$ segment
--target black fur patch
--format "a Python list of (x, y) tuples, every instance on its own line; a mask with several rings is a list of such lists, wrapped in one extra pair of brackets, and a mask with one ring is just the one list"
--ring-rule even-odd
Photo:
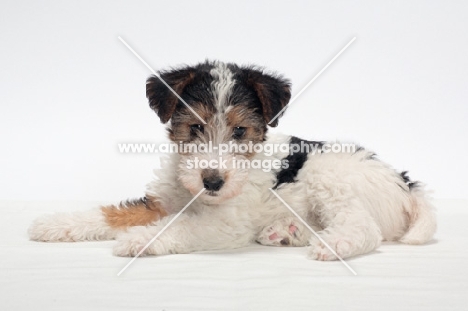
[[(227, 67), (233, 73), (235, 82), (229, 101), (229, 105), (243, 104), (250, 108), (264, 118), (265, 123), (269, 123), (287, 104), (290, 98), (290, 81), (277, 74), (267, 72), (263, 67), (249, 66), (238, 66), (232, 63), (226, 63)], [(215, 106), (211, 85), (214, 79), (211, 74), (212, 69), (218, 65), (216, 61), (208, 61), (192, 66), (183, 66), (159, 72), (160, 77), (190, 106), (201, 103), (210, 106)], [(158, 115), (162, 123), (167, 123), (176, 111), (185, 106), (157, 76), (150, 76), (146, 84), (146, 94), (151, 107)], [(268, 125), (274, 127), (279, 123), (276, 119)]]
[(400, 173), (400, 176), (402, 179), (408, 186), (410, 190), (418, 186), (418, 182), (415, 182), (411, 181), (411, 180), (407, 174), (408, 174), (408, 171), (404, 171)]
[[(255, 66), (244, 66), (240, 67), (234, 64), (228, 64), (230, 70), (235, 74), (235, 78), (244, 88), (249, 90), (249, 92), (254, 91), (255, 96), (260, 104), (258, 107), (265, 120), (268, 124), (289, 102), (291, 95), (290, 90), (291, 86), (290, 81), (275, 73), (268, 73), (264, 68)], [(273, 127), (277, 126), (279, 120), (275, 119), (269, 125)], [(233, 94), (237, 93), (241, 94), (242, 92), (235, 87)]]
[(146, 206), (147, 202), (147, 198), (146, 197), (142, 197), (140, 198), (129, 199), (120, 202), (119, 207), (123, 208), (128, 207), (134, 206), (138, 205), (143, 204)]
[[(213, 106), (215, 105), (213, 95), (211, 91), (211, 85), (213, 81), (213, 77), (210, 73), (211, 69), (214, 67), (213, 63), (207, 61), (207, 62), (199, 64), (193, 67), (195, 73), (190, 83), (186, 85), (180, 95), (185, 100), (187, 104), (191, 106), (195, 103), (202, 103), (206, 105)], [(177, 106), (183, 107), (184, 104), (179, 100)]]
[(291, 146), (296, 145), (307, 144), (311, 146), (317, 146), (321, 149), (324, 143), (320, 141), (309, 141), (298, 138), (293, 136), (290, 141), (290, 154), (282, 160), (286, 160), (289, 165), (288, 169), (283, 169), (277, 173), (277, 181), (273, 189), (275, 189), (280, 185), (284, 183), (294, 183), (299, 170), (302, 168), (308, 156), (307, 150), (299, 150), (299, 152), (292, 152)]
[[(210, 88), (213, 79), (209, 71), (215, 66), (213, 62), (205, 61), (207, 62), (192, 66), (184, 66), (174, 69), (159, 72), (160, 77), (189, 105), (200, 102), (209, 105), (213, 105), (213, 100)], [(176, 107), (183, 107), (183, 104), (159, 78), (153, 75), (148, 78), (146, 85), (146, 94), (151, 108), (157, 113), (160, 118), (162, 123), (167, 123), (176, 110)]]
[[(378, 161), (377, 154), (375, 153), (370, 153), (365, 160), (374, 160)], [(356, 153), (367, 150), (365, 148), (361, 146), (357, 146), (355, 151), (354, 154), (358, 154)]]

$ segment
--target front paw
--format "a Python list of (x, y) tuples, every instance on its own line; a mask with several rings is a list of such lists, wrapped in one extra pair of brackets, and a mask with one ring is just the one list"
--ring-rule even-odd
[(140, 256), (155, 255), (159, 254), (158, 249), (158, 245), (160, 242), (156, 240), (152, 241), (155, 235), (151, 234), (151, 233), (148, 227), (139, 226), (137, 227), (131, 227), (128, 231), (117, 236), (117, 243), (113, 249), (113, 254), (117, 256), (128, 257)]
[(315, 260), (324, 261), (330, 261), (338, 259), (337, 255), (343, 259), (351, 256), (351, 252), (353, 245), (351, 241), (345, 238), (335, 238), (323, 240), (327, 243), (325, 244), (316, 238), (312, 238), (312, 240), (308, 249), (308, 258)]
[(73, 220), (71, 216), (67, 214), (57, 214), (53, 215), (48, 215), (37, 218), (31, 225), (28, 230), (29, 240), (45, 242), (72, 242), (86, 239), (85, 238), (84, 233), (73, 226)]
[(306, 228), (294, 218), (283, 218), (277, 220), (270, 226), (264, 228), (259, 234), (256, 240), (260, 244), (268, 246), (304, 246), (308, 244), (308, 238), (311, 234), (309, 230)]

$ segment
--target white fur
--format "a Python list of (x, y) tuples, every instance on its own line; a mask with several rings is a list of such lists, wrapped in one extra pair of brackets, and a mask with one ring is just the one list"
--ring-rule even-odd
[[(421, 244), (432, 238), (436, 228), (433, 209), (421, 188), (410, 190), (395, 171), (381, 161), (368, 159), (371, 154), (363, 149), (355, 153), (333, 153), (310, 155), (297, 177), (298, 182), (281, 185), (276, 191), (302, 218), (307, 220), (318, 232), (321, 237), (343, 258), (370, 252), (378, 247), (382, 240)], [(144, 253), (148, 255), (160, 255), (174, 253), (186, 253), (201, 250), (225, 249), (243, 247), (256, 240), (265, 245), (278, 245), (278, 239), (270, 242), (265, 236), (272, 234), (270, 228), (277, 228), (276, 233), (282, 238), (286, 236), (285, 229), (277, 226), (283, 222), (287, 228), (292, 221), (301, 234), (294, 245), (309, 245), (309, 257), (318, 260), (335, 260), (335, 256), (299, 222), (294, 220), (285, 206), (267, 190), (275, 183), (275, 172), (266, 173), (261, 170), (250, 170), (240, 195), (218, 204), (212, 202), (210, 196), (203, 194), (192, 204), (183, 217), (177, 220)], [(148, 190), (150, 194), (159, 197), (162, 203), (171, 202), (167, 207), (175, 214), (192, 197), (184, 187), (161, 187), (161, 185), (177, 185), (179, 181), (172, 171), (177, 170), (178, 156), (173, 156), (171, 168), (158, 172), (159, 180), (150, 183)], [(132, 256), (160, 231), (170, 218), (166, 218), (152, 226), (133, 228), (120, 236), (114, 254)], [(288, 140), (284, 137), (273, 137), (268, 140)], [(282, 158), (285, 154), (272, 156)]]
[[(370, 252), (378, 247), (382, 240), (395, 241), (411, 244), (422, 244), (431, 239), (436, 229), (436, 225), (433, 208), (421, 186), (410, 190), (397, 173), (383, 162), (369, 158), (372, 153), (362, 150), (355, 153), (321, 153), (309, 156), (297, 176), (297, 182), (282, 184), (275, 190), (292, 208), (316, 230), (321, 237), (343, 258)], [(186, 253), (203, 250), (226, 249), (242, 247), (256, 241), (265, 245), (278, 245), (281, 240), (287, 237), (295, 247), (308, 245), (309, 258), (320, 260), (332, 260), (337, 258), (308, 229), (303, 226), (269, 190), (275, 183), (275, 171), (265, 172), (260, 169), (250, 169), (240, 174), (238, 180), (225, 184), (225, 199), (203, 194), (145, 251), (144, 255), (159, 255), (175, 253)], [(156, 170), (156, 179), (148, 185), (147, 193), (158, 200), (171, 215), (147, 227), (134, 227), (119, 233), (107, 225), (99, 209), (71, 214), (57, 214), (38, 218), (29, 229), (30, 239), (40, 241), (74, 241), (119, 239), (113, 253), (120, 256), (135, 256), (193, 196), (202, 186), (201, 181), (191, 189), (180, 175), (190, 180), (200, 179), (195, 169), (192, 175), (180, 168), (184, 158), (177, 154), (163, 161), (164, 170)], [(283, 143), (289, 141), (289, 136), (270, 136), (267, 142)], [(257, 159), (283, 159), (287, 154), (275, 154), (270, 157), (257, 153)], [(227, 193), (232, 188), (239, 188), (240, 194), (232, 197)], [(294, 235), (288, 232), (289, 225), (294, 225), (298, 230)], [(277, 237), (271, 241), (269, 237), (274, 233)]]
[(71, 242), (87, 240), (109, 240), (114, 239), (118, 231), (112, 228), (107, 224), (103, 215), (100, 209), (94, 209), (94, 210), (70, 213), (58, 213), (51, 215), (45, 215), (36, 219), (30, 227), (28, 233), (31, 240), (47, 242)]
[(215, 67), (209, 72), (214, 79), (212, 85), (212, 90), (215, 101), (215, 105), (219, 113), (224, 113), (226, 108), (228, 107), (227, 103), (233, 87), (236, 81), (233, 78), (233, 73), (229, 69), (225, 63), (221, 62), (216, 62)]
[[(394, 170), (381, 161), (370, 159), (371, 154), (364, 149), (353, 153), (331, 153), (310, 155), (298, 174), (296, 182), (281, 184), (276, 191), (302, 218), (306, 220), (331, 247), (343, 258), (371, 252), (379, 246), (382, 240), (395, 241), (411, 244), (422, 244), (431, 239), (436, 229), (434, 210), (421, 186), (410, 189)], [(207, 250), (239, 248), (256, 241), (265, 245), (278, 245), (283, 238), (296, 239), (290, 243), (296, 246), (308, 245), (308, 257), (318, 260), (335, 260), (335, 256), (291, 214), (289, 210), (269, 191), (276, 181), (276, 171), (265, 172), (260, 169), (250, 169), (242, 172), (234, 171), (232, 180), (228, 180), (217, 198), (203, 193), (142, 255), (159, 255)], [(198, 170), (189, 171), (184, 166), (185, 156), (174, 154), (163, 162), (164, 169), (155, 171), (156, 179), (148, 185), (147, 194), (157, 199), (170, 215), (150, 226), (138, 226), (119, 233), (107, 225), (100, 210), (70, 214), (58, 214), (37, 219), (29, 229), (30, 239), (41, 241), (68, 241), (113, 239), (117, 236), (118, 241), (113, 253), (120, 256), (135, 256), (202, 187)], [(275, 135), (268, 138), (267, 143), (288, 143), (290, 136)], [(258, 153), (253, 159), (282, 159), (288, 154), (278, 153), (269, 157)], [(292, 223), (299, 231), (294, 235), (287, 230)], [(278, 237), (273, 240), (269, 238), (273, 232)], [(209, 157), (214, 155), (200, 155)]]

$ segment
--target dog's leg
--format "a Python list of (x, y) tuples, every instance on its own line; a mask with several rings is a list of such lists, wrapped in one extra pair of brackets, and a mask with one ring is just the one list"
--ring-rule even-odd
[(117, 233), (131, 226), (146, 225), (157, 220), (166, 215), (164, 209), (162, 208), (150, 198), (145, 198), (138, 200), (124, 202), (119, 205), (111, 205), (84, 212), (64, 213), (57, 213), (40, 217), (33, 222), (28, 231), (29, 236), (31, 240), (49, 242), (69, 242), (89, 240), (109, 240), (114, 239)]
[[(256, 240), (260, 244), (268, 246), (305, 246), (309, 244), (309, 240), (312, 234), (312, 232), (301, 223), (297, 218), (293, 217), (288, 217), (286, 218), (278, 219), (271, 225), (264, 228), (259, 234)], [(317, 228), (313, 229), (317, 231), (321, 229)]]
[[(379, 227), (368, 212), (362, 209), (358, 209), (348, 206), (341, 209), (331, 218), (325, 221), (325, 229), (317, 233), (326, 243), (330, 247), (343, 259), (370, 252), (375, 249), (381, 244), (382, 236)], [(327, 261), (328, 260), (336, 260), (337, 258), (330, 249), (315, 236), (311, 236), (310, 245), (308, 254), (311, 259)]]
[[(221, 213), (206, 212), (206, 213), (188, 216), (183, 214), (176, 219), (153, 243), (149, 245), (141, 255), (161, 255), (177, 253), (188, 253), (196, 251), (240, 248), (248, 245), (254, 240), (254, 233), (248, 220), (243, 220), (230, 221), (229, 217), (222, 217)], [(125, 232), (118, 235), (117, 240), (118, 242), (113, 251), (116, 256), (135, 256), (156, 236), (173, 217), (166, 217), (153, 226), (141, 226), (130, 228)]]

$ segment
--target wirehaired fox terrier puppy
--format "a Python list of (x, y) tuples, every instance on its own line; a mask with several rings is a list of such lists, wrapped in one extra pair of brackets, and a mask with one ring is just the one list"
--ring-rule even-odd
[[(155, 171), (156, 179), (148, 184), (145, 197), (87, 211), (69, 214), (61, 213), (37, 218), (29, 229), (30, 239), (38, 241), (72, 241), (117, 239), (113, 254), (120, 256), (135, 256), (203, 189), (203, 191), (183, 213), (144, 251), (141, 255), (159, 255), (245, 247), (253, 242), (273, 246), (307, 246), (309, 258), (320, 260), (333, 260), (368, 253), (378, 248), (382, 241), (398, 241), (408, 244), (423, 244), (431, 239), (436, 229), (434, 210), (421, 183), (410, 181), (405, 172), (400, 173), (376, 158), (374, 153), (360, 147), (352, 151), (330, 152), (326, 142), (306, 141), (293, 136), (267, 135), (267, 126), (277, 127), (278, 117), (290, 99), (290, 82), (281, 76), (258, 67), (206, 61), (200, 64), (160, 72), (160, 77), (184, 100), (182, 101), (156, 76), (149, 77), (146, 84), (146, 94), (151, 108), (156, 112), (162, 123), (168, 123), (167, 130), (172, 144), (210, 145), (210, 150), (188, 150), (181, 148), (162, 162), (162, 169)], [(319, 235), (320, 240), (273, 194), (273, 190)], [(272, 153), (265, 152), (267, 145), (280, 145)], [(234, 148), (221, 148), (226, 144)], [(304, 150), (303, 146), (314, 146)]]

